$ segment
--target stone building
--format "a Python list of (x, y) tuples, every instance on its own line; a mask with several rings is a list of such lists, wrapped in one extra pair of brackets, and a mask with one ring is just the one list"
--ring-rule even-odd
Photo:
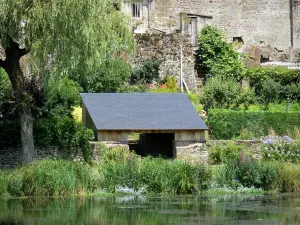
[(135, 33), (143, 33), (151, 29), (169, 33), (182, 32), (191, 36), (191, 43), (195, 45), (195, 39), (198, 33), (205, 24), (211, 24), (220, 28), (227, 36), (228, 40), (235, 41), (233, 40), (242, 41), (247, 45), (265, 44), (274, 46), (281, 51), (291, 47), (300, 48), (300, 0), (125, 0), (124, 8), (125, 12), (133, 17), (135, 24)]
[[(187, 78), (187, 82), (191, 89), (195, 87), (197, 75), (194, 67), (189, 65), (192, 60), (195, 65), (194, 51), (197, 43), (197, 36), (200, 30), (207, 24), (213, 25), (221, 29), (226, 35), (229, 41), (236, 41), (241, 43), (241, 51), (248, 53), (251, 58), (255, 58), (257, 66), (261, 62), (277, 61), (286, 62), (300, 62), (300, 0), (124, 0), (123, 9), (127, 14), (133, 18), (133, 23), (134, 31), (136, 35), (138, 52), (136, 63), (142, 62), (152, 57), (161, 58), (159, 53), (167, 51), (161, 49), (157, 49), (156, 43), (145, 46), (145, 42), (140, 40), (146, 37), (142, 35), (146, 33), (150, 36), (155, 36), (156, 34), (175, 35), (183, 34), (188, 41), (184, 45), (186, 52), (183, 53), (183, 58), (188, 60), (183, 62), (183, 73), (188, 74)], [(178, 43), (168, 42), (169, 46), (177, 51), (162, 65), (162, 74), (172, 73), (177, 79), (180, 75), (180, 71), (172, 66), (179, 63), (179, 59), (180, 47)], [(171, 70), (165, 69), (169, 67), (174, 68)], [(163, 37), (161, 42), (166, 43)]]
[[(205, 150), (205, 132), (208, 128), (190, 101), (186, 94), (178, 93), (157, 94), (153, 93), (86, 93), (81, 94), (82, 100), (82, 114), (83, 122), (86, 126), (94, 131), (96, 141), (108, 144), (112, 144), (128, 146), (141, 155), (159, 155), (174, 158), (182, 158), (188, 155), (192, 154), (197, 160), (205, 162), (207, 159), (207, 150)], [(140, 134), (138, 143), (132, 146), (129, 142), (129, 134), (133, 132)]]

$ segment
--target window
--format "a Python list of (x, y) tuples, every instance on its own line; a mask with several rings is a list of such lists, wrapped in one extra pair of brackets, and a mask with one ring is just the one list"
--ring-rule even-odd
[(168, 17), (169, 15), (169, 1), (171, 0), (157, 0), (156, 5), (157, 3), (157, 13), (158, 11), (157, 16), (160, 17)]
[(143, 8), (142, 3), (138, 2), (133, 3), (131, 4), (132, 16), (134, 18), (142, 18), (142, 10)]

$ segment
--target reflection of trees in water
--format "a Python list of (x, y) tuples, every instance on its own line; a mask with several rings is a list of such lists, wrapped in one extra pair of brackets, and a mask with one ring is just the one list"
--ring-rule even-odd
[(18, 222), (12, 219), (11, 220), (7, 220), (1, 221), (1, 218), (0, 221), (0, 225), (23, 225), (25, 224), (21, 221)]
[(110, 197), (106, 198), (102, 197), (54, 198), (37, 198), (0, 200), (0, 225), (18, 225), (41, 224), (45, 225), (64, 224), (116, 224), (129, 224), (134, 225), (141, 224), (145, 225), (152, 224), (183, 224), (194, 218), (200, 224), (212, 225), (212, 220), (215, 222), (224, 222), (220, 224), (234, 224), (235, 221), (226, 219), (226, 223), (223, 218), (233, 218), (242, 217), (248, 222), (260, 218), (264, 218), (265, 224), (269, 224), (271, 220), (280, 222), (292, 221), (299, 225), (300, 219), (292, 209), (298, 207), (298, 203), (300, 196), (293, 197), (290, 195), (280, 196), (254, 196), (256, 195), (242, 196), (231, 195), (223, 196), (200, 196), (170, 196), (148, 197), (141, 199), (137, 196), (131, 197)]

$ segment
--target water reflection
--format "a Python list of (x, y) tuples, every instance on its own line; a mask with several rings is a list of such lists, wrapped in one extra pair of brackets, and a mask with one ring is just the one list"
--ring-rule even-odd
[(0, 225), (35, 224), (105, 224), (125, 224), (136, 225), (159, 224), (190, 224), (213, 225), (241, 224), (245, 225), (249, 224), (268, 225), (293, 225), (300, 224), (300, 194), (287, 194), (285, 195), (259, 196), (177, 196), (151, 197), (131, 196), (103, 198), (105, 197), (97, 197), (49, 198), (11, 199), (0, 200)]

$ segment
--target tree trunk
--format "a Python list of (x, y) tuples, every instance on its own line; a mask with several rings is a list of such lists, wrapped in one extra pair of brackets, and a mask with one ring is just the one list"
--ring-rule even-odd
[(21, 130), (21, 136), (23, 159), (24, 164), (32, 162), (34, 157), (34, 152), (33, 129), (33, 119), (31, 113), (31, 98), (30, 94), (26, 92), (25, 79), (25, 71), (22, 71), (20, 64), (21, 57), (27, 54), (27, 50), (19, 48), (19, 44), (15, 42), (11, 39), (9, 44), (5, 51), (6, 57), (4, 61), (0, 61), (0, 65), (4, 68), (8, 75), (11, 82), (14, 93), (16, 100), (18, 112), (20, 118)]
[(33, 131), (33, 119), (30, 112), (28, 113), (21, 113), (19, 112), (21, 128), (21, 137), (22, 147), (23, 159), (23, 163), (26, 164), (32, 162), (34, 158), (34, 150)]

